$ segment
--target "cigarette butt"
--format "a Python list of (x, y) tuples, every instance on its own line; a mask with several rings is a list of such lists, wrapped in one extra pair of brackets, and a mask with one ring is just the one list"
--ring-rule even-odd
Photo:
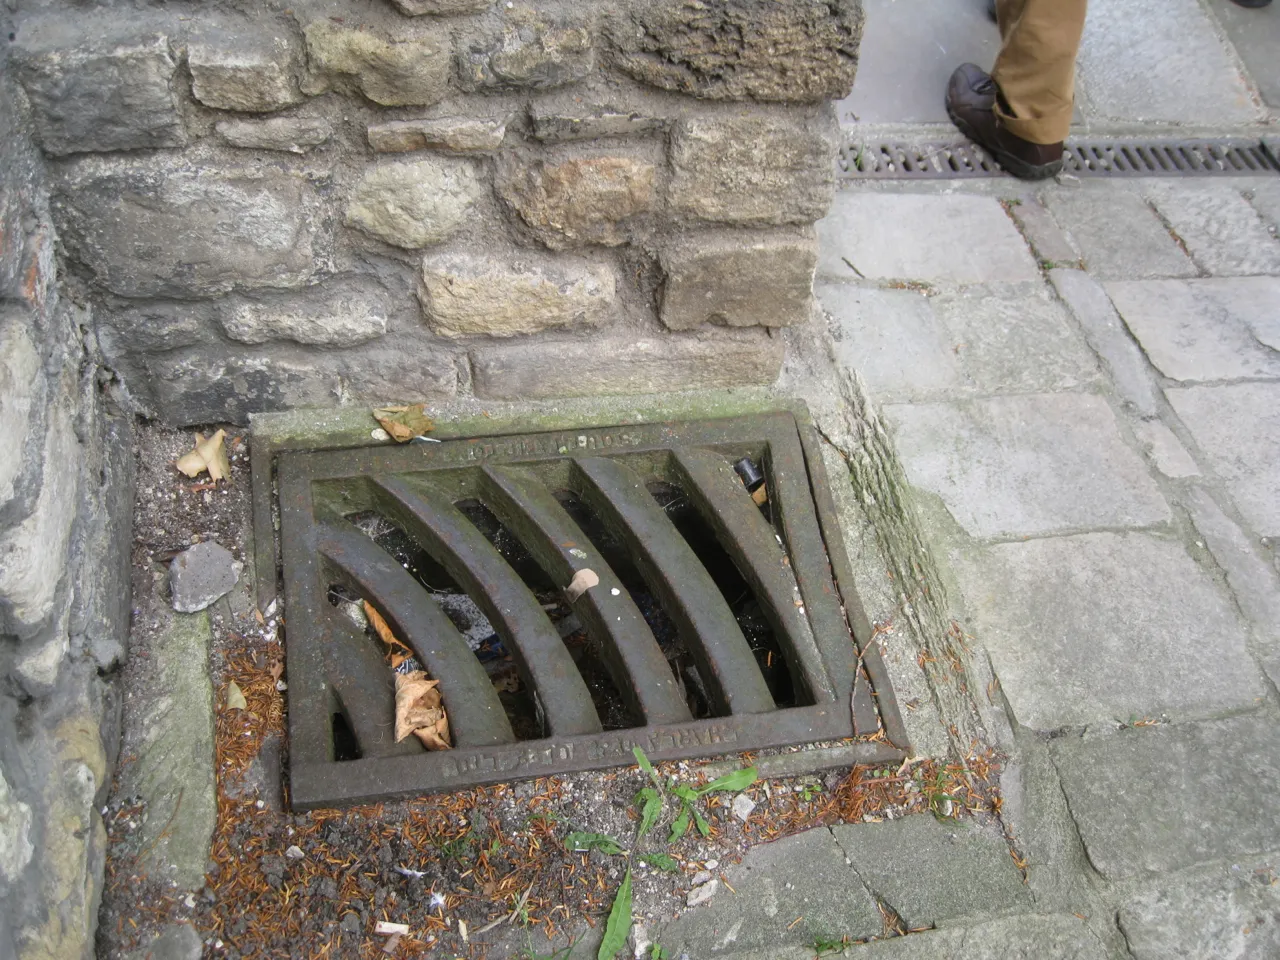
[(409, 926), (405, 924), (379, 920), (375, 925), (374, 931), (375, 935), (390, 936), (396, 935), (405, 936), (409, 934)]

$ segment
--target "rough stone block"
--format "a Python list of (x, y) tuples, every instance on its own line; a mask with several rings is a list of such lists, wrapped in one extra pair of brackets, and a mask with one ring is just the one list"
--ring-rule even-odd
[(408, 16), (419, 16), (426, 15), (447, 16), (481, 11), (489, 7), (494, 0), (393, 0), (398, 10)]
[(995, 198), (968, 195), (884, 194), (837, 192), (829, 215), (817, 225), (820, 247), (819, 275), (827, 279), (851, 280), (861, 276), (868, 279), (913, 280), (928, 282), (982, 283), (1040, 279), (1038, 270), (1024, 239)]
[(600, 156), (573, 159), (558, 163), (537, 163), (526, 165), (515, 162), (500, 164), (497, 192), (539, 241), (555, 251), (591, 243), (617, 247), (630, 239), (633, 218), (651, 211), (654, 205), (654, 166), (650, 163), (623, 156)]
[[(1171, 280), (1112, 282), (1105, 287), (1122, 318), (1155, 367), (1168, 378), (1184, 382), (1194, 382), (1280, 376), (1280, 356), (1260, 343), (1251, 330), (1246, 315), (1255, 312), (1262, 315), (1261, 322), (1266, 324), (1280, 302), (1280, 278), (1242, 278), (1238, 280), (1189, 281)], [(1240, 283), (1242, 296), (1234, 296), (1235, 285)], [(1273, 323), (1280, 333), (1280, 318)]]
[(1274, 748), (1280, 731), (1274, 720), (1257, 716), (1129, 729), (1101, 739), (1058, 738), (1049, 744), (1073, 815), (1092, 865), (1110, 880), (1161, 875), (1203, 862), (1240, 858), (1274, 849), (1275, 825), (1280, 818), (1280, 757)]
[(1069, 307), (1083, 330), (1086, 338), (1110, 373), (1113, 385), (1122, 400), (1144, 418), (1154, 417), (1158, 413), (1157, 390), (1143, 354), (1126, 333), (1119, 317), (1101, 286), (1088, 274), (1080, 270), (1052, 269), (1050, 279), (1057, 293)]
[(315, 226), (309, 214), (314, 192), (303, 175), (266, 168), (189, 168), (181, 161), (122, 161), (88, 158), (63, 168), (53, 204), (63, 240), (74, 257), (89, 268), (108, 289), (124, 297), (210, 297), (240, 289), (301, 287), (315, 270), (311, 244)]
[(1128, 722), (1146, 716), (1193, 717), (1252, 706), (1265, 689), (1249, 655), (1247, 634), (1228, 597), (1180, 544), (1142, 534), (1096, 533), (994, 545), (977, 551), (958, 565), (971, 627), (986, 647), (1017, 722), (1041, 732), (1096, 723)]
[(663, 129), (668, 123), (663, 119), (638, 113), (605, 108), (589, 111), (554, 108), (533, 104), (530, 109), (530, 120), (534, 137), (543, 141), (569, 141), (644, 135)]
[(214, 332), (216, 308), (207, 302), (186, 303), (141, 301), (141, 305), (125, 307), (99, 307), (94, 314), (98, 343), (106, 359), (112, 363), (130, 355), (166, 351), (194, 345), (217, 336)]
[(44, 781), (39, 806), (33, 808), (43, 823), (44, 844), (40, 852), (42, 872), (41, 895), (46, 903), (57, 905), (34, 925), (23, 929), (19, 935), (24, 944), (23, 959), (49, 960), (93, 955), (93, 933), (100, 901), (107, 836), (95, 803), (106, 790), (108, 768), (99, 730), (97, 709), (84, 697), (76, 706), (51, 732), (53, 768), (58, 773)]
[(595, 48), (591, 32), (582, 25), (554, 23), (535, 14), (507, 27), (502, 34), (472, 44), (458, 54), (458, 74), (461, 87), (470, 92), (507, 89), (550, 89), (582, 80), (594, 70)]
[(176, 69), (166, 37), (150, 36), (124, 43), (99, 42), (68, 49), (40, 49), (39, 31), (23, 40), (32, 46), (17, 58), (18, 75), (32, 103), (37, 139), (46, 153), (57, 156), (72, 153), (183, 146), (187, 141), (170, 86)]
[(818, 253), (813, 238), (793, 237), (745, 236), (731, 234), (706, 238), (692, 237), (677, 241), (661, 251), (660, 261), (664, 274), (659, 316), (669, 329), (686, 330), (708, 323), (738, 326), (780, 327), (805, 323), (810, 318), (812, 283)]
[(1280, 476), (1280, 382), (1168, 389), (1165, 394), (1217, 475), (1223, 480), (1240, 513), (1260, 537), (1280, 537), (1280, 498), (1276, 494), (1276, 478)]
[(30, 838), (32, 814), (30, 805), (18, 799), (14, 794), (2, 770), (0, 770), (0, 877), (7, 885), (17, 881), (34, 854), (34, 848)]
[(1059, 533), (1091, 527), (1144, 526), (1168, 521), (1171, 512), (1139, 456), (1123, 443), (1112, 411), (1101, 397), (1081, 394), (1011, 396), (962, 402), (888, 406), (885, 412), (895, 429), (896, 445), (910, 483), (938, 496), (963, 529), (974, 537), (1009, 537)]
[(819, 129), (813, 124), (751, 116), (743, 117), (690, 119), (676, 124), (671, 145), (672, 178), (668, 194), (672, 214), (713, 222), (743, 225), (773, 225), (814, 222), (826, 214), (834, 189), (833, 158), (835, 153), (834, 130)]
[(70, 653), (67, 617), (65, 612), (43, 635), (24, 644), (16, 659), (12, 673), (13, 679), (30, 698), (46, 697), (56, 689), (60, 672)]
[[(155, 693), (134, 707), (139, 711), (141, 741), (136, 745), (137, 763), (127, 770), (124, 783), (147, 804), (148, 816), (140, 832), (144, 867), (155, 880), (174, 882), (181, 889), (195, 890), (203, 886), (210, 842), (216, 819), (214, 763), (214, 701), (208, 663), (211, 634), (208, 613), (163, 615), (163, 627), (154, 638), (149, 654), (149, 667), (156, 679)], [(163, 608), (158, 602), (153, 608), (159, 616)]]
[(1100, 189), (1084, 188), (1046, 192), (1044, 201), (1056, 220), (1069, 234), (1082, 255), (1089, 273), (1103, 280), (1123, 280), (1196, 276), (1197, 269), (1143, 198), (1120, 185), (1105, 184)]
[(405, 249), (415, 249), (442, 242), (469, 220), (474, 205), (481, 197), (484, 187), (473, 164), (468, 161), (443, 158), (434, 158), (410, 162), (384, 163), (369, 169), (353, 190), (345, 211), (345, 223), (376, 238)]
[(260, 38), (249, 44), (239, 36), (213, 41), (196, 41), (189, 45), (187, 61), (192, 77), (192, 93), (197, 100), (209, 107), (246, 112), (267, 112), (283, 109), (304, 99), (293, 81), (294, 57), (290, 44), (284, 38)]
[(7, 621), (7, 631), (28, 637), (44, 623), (53, 611), (58, 586), (64, 576), (72, 523), (77, 511), (79, 446), (68, 410), (60, 402), (50, 413), (44, 449), (41, 489), (33, 511), (23, 522), (0, 536), (0, 621)]
[(258, 348), (204, 347), (142, 358), (124, 375), (126, 385), (150, 415), (174, 427), (222, 422), (246, 424), (250, 413), (269, 412), (302, 407), (331, 407), (346, 399), (372, 402), (415, 402), (453, 395), (457, 389), (457, 367), (452, 354), (423, 339), (395, 340), (389, 336), (364, 345), (301, 356), (294, 351), (272, 354)]
[(623, 71), (649, 85), (706, 99), (790, 102), (820, 102), (848, 97), (855, 77), (863, 23), (861, 4), (853, 0), (813, 3), (806, 0), (739, 0), (714, 4), (690, 3), (683, 0), (663, 0), (655, 4), (637, 5), (629, 17), (620, 18), (610, 30), (615, 62)]
[(1029, 906), (1032, 897), (1010, 855), (1008, 843), (998, 831), (990, 828), (985, 830), (965, 821), (940, 821), (927, 814), (874, 824), (861, 824), (833, 827), (832, 832), (859, 876), (872, 893), (894, 909), (909, 928), (917, 928), (968, 915), (988, 913)]
[(776, 381), (784, 353), (782, 340), (762, 333), (749, 335), (744, 331), (738, 335), (667, 336), (653, 339), (625, 339), (593, 338), (588, 342), (550, 342), (484, 347), (472, 351), (473, 378), (476, 395), (496, 399), (526, 399), (647, 393), (767, 384)]
[(1120, 908), (1118, 919), (1130, 954), (1135, 960), (1193, 960), (1197, 958), (1230, 958), (1234, 960), (1266, 960), (1280, 955), (1280, 883), (1275, 882), (1280, 866), (1280, 856), (1273, 853), (1265, 858), (1187, 872), (1160, 880), (1153, 887), (1129, 898)]
[(726, 878), (736, 893), (721, 892), (705, 905), (685, 913), (661, 931), (660, 941), (673, 955), (741, 957), (740, 951), (764, 947), (775, 949), (788, 942), (812, 944), (816, 939), (837, 940), (844, 936), (864, 937), (882, 932), (883, 921), (874, 901), (860, 880), (848, 856), (827, 829), (819, 828), (751, 848), (740, 864), (726, 870)]
[(43, 393), (43, 380), (40, 360), (26, 328), (24, 316), (16, 313), (0, 320), (0, 449), (6, 453), (0, 460), (0, 509), (6, 507), (20, 492), (19, 487), (25, 479), (23, 468), (28, 465), (25, 454), (32, 439), (33, 428), (39, 429), (38, 405)]
[(381, 337), (386, 333), (388, 320), (385, 304), (370, 301), (363, 296), (339, 296), (332, 300), (325, 300), (317, 306), (310, 304), (244, 304), (223, 320), (223, 328), (227, 336), (240, 342), (254, 344), (280, 340), (319, 346), (350, 346)]
[(499, 148), (505, 136), (506, 119), (491, 119), (456, 117), (425, 120), (393, 121), (370, 125), (367, 134), (370, 146), (375, 152), (390, 153), (434, 149), (458, 153), (489, 152)]
[(234, 147), (286, 151), (301, 154), (330, 139), (333, 131), (329, 121), (321, 118), (291, 118), (279, 117), (259, 121), (247, 120), (231, 120), (218, 122), (214, 128), (224, 141)]
[(1147, 193), (1172, 230), (1186, 245), (1195, 261), (1214, 276), (1251, 276), (1280, 274), (1280, 243), (1237, 189), (1229, 186), (1182, 181), (1174, 183), (1147, 186)]
[(301, 86), (304, 93), (317, 96), (333, 89), (358, 91), (370, 100), (385, 106), (431, 105), (448, 95), (450, 65), (447, 41), (436, 34), (419, 32), (389, 36), (338, 25), (328, 20), (315, 20), (304, 28), (308, 60), (308, 76)]
[(616, 293), (614, 276), (607, 266), (572, 260), (543, 258), (527, 259), (507, 264), (491, 258), (449, 254), (424, 259), (418, 295), (427, 321), (436, 334), (453, 337), (478, 335), (511, 336), (578, 324), (598, 324), (608, 318), (614, 306)]

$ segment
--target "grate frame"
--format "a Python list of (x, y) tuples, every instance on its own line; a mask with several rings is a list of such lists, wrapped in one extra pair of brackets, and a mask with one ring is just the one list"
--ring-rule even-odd
[[(282, 451), (277, 455), (289, 691), (290, 793), (294, 809), (349, 805), (513, 780), (632, 764), (632, 746), (641, 746), (654, 760), (676, 760), (855, 737), (879, 727), (885, 740), (854, 743), (855, 762), (884, 763), (906, 757), (906, 734), (872, 630), (857, 596), (813, 430), (788, 411), (721, 420), (647, 424), (459, 440), (430, 444), (306, 452)], [(472, 742), (460, 731), (453, 751), (424, 753), (411, 740), (396, 746), (383, 726), (391, 717), (391, 675), (371, 645), (361, 645), (326, 596), (341, 538), (331, 535), (336, 523), (376, 498), (413, 500), (412, 492), (441, 491), (454, 502), (476, 496), (491, 506), (495, 477), (574, 476), (576, 484), (594, 483), (606, 496), (625, 496), (627, 472), (646, 481), (680, 474), (690, 490), (715, 489), (715, 474), (739, 453), (763, 459), (771, 498), (781, 516), (776, 528), (802, 604), (789, 611), (812, 639), (791, 670), (812, 675), (811, 705), (759, 711), (748, 701), (725, 716), (699, 720), (662, 717), (641, 727), (600, 732), (578, 729), (563, 714), (545, 739), (503, 742), (472, 722)], [(370, 579), (359, 590), (400, 628), (409, 597), (390, 597), (378, 571), (356, 568)], [(566, 583), (566, 570), (579, 561), (562, 548), (548, 553), (528, 542), (540, 528), (507, 523), (544, 568)], [(364, 755), (356, 760), (334, 760), (331, 724), (335, 704), (348, 714)], [(751, 498), (729, 470), (742, 501), (695, 505), (703, 516), (721, 523)], [(447, 707), (466, 729), (467, 703), (449, 705), (451, 676), (441, 676)], [(467, 548), (456, 541), (428, 544), (415, 537), (437, 559)], [(601, 572), (603, 587), (612, 581), (597, 552), (580, 562)], [(490, 621), (513, 650), (524, 642), (507, 633), (500, 616)], [(591, 629), (583, 604), (589, 595), (608, 596), (597, 587), (571, 606)], [(526, 506), (538, 496), (516, 490)]]
[[(1085, 178), (1237, 176), (1259, 176), (1280, 174), (1280, 161), (1263, 141), (1238, 138), (1204, 139), (1176, 140), (1096, 139), (1067, 141), (1063, 173)], [(965, 140), (924, 141), (916, 143), (886, 140), (877, 142), (848, 142), (842, 146), (836, 163), (842, 179), (971, 179), (1003, 176), (1003, 171), (983, 149)]]

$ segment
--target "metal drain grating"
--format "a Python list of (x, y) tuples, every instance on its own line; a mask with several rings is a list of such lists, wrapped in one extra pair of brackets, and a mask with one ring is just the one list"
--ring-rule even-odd
[[(1235, 139), (1212, 140), (1150, 141), (1122, 140), (1068, 141), (1064, 172), (1081, 177), (1153, 177), (1275, 174), (1280, 171), (1280, 162), (1261, 141)], [(843, 177), (859, 179), (947, 179), (1001, 176), (1002, 171), (984, 150), (964, 140), (910, 144), (900, 142), (848, 143), (842, 147), (837, 161)]]
[[(860, 763), (903, 758), (906, 739), (888, 681), (852, 582), (812, 430), (787, 412), (727, 420), (658, 424), (351, 450), (280, 453), (277, 461), (287, 626), (291, 801), (300, 810), (632, 763), (637, 744), (655, 759), (679, 759), (859, 736)], [(357, 598), (374, 605), (440, 686), (454, 735), (454, 750), (426, 753), (414, 739), (393, 743), (393, 678), (377, 640), (351, 616)], [(571, 602), (562, 590), (582, 568), (594, 571), (600, 582)], [(732, 465), (763, 477), (766, 501), (758, 506)]]

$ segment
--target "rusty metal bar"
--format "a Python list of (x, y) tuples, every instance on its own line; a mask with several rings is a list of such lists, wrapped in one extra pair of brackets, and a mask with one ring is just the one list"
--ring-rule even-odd
[(561, 736), (597, 732), (603, 729), (589, 691), (560, 636), (536, 598), (482, 533), (443, 495), (426, 484), (411, 484), (398, 477), (374, 477), (372, 484), (381, 508), (426, 550), (464, 588), (507, 644), (522, 678), (534, 694), (551, 734)]
[(717, 713), (739, 714), (775, 711), (775, 704), (748, 644), (728, 606), (705, 568), (645, 487), (639, 475), (614, 459), (583, 458), (573, 461), (580, 495), (635, 555), (638, 568), (651, 590), (660, 598), (695, 660)]
[(513, 532), (553, 582), (568, 583), (579, 570), (590, 569), (599, 577), (599, 584), (582, 594), (572, 605), (592, 637), (600, 643), (615, 683), (635, 715), (642, 718), (645, 725), (682, 722), (693, 719), (662, 651), (638, 608), (615, 573), (550, 491), (532, 475), (517, 468), (489, 466), (481, 471), (484, 501), (507, 528)]
[(433, 677), (443, 680), (440, 689), (456, 743), (477, 746), (515, 742), (516, 738), (488, 675), (455, 627), (415, 580), (387, 553), (349, 524), (331, 521), (321, 526), (316, 550), (364, 596), (370, 600)]
[(320, 640), (323, 645), (327, 676), (332, 689), (343, 707), (343, 714), (355, 737), (362, 756), (374, 758), (421, 753), (425, 750), (415, 736), (396, 744), (394, 710), (395, 690), (394, 675), (369, 638), (335, 610), (320, 624)]

